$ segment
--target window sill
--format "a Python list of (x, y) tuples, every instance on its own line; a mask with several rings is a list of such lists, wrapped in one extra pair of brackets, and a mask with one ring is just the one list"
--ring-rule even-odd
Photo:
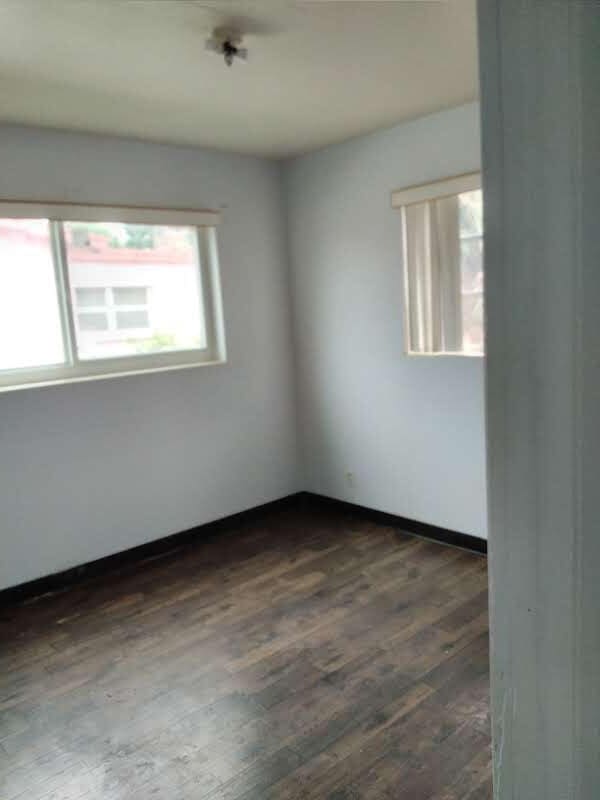
[(209, 366), (222, 366), (227, 364), (227, 359), (217, 359), (217, 360), (183, 363), (160, 366), (153, 366), (145, 368), (128, 369), (102, 373), (55, 378), (46, 380), (25, 382), (20, 384), (0, 385), (0, 394), (17, 391), (42, 388), (94, 381), (98, 381), (123, 377), (192, 369)]

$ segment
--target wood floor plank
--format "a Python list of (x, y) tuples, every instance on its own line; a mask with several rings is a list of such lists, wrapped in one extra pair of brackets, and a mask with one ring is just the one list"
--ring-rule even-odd
[(354, 514), (332, 509), (279, 509), (215, 537), (182, 547), (64, 591), (2, 611), (0, 618), (0, 797), (10, 800), (207, 800), (484, 800), (491, 799), (486, 564), (482, 557), (412, 537), (389, 525), (379, 525)]

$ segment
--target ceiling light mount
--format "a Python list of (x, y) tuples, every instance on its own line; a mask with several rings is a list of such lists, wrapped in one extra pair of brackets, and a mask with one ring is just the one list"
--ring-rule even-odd
[(246, 61), (249, 54), (247, 48), (241, 47), (243, 35), (238, 31), (233, 29), (220, 27), (214, 30), (211, 37), (206, 42), (206, 50), (217, 53), (223, 56), (227, 66), (231, 67), (235, 59)]

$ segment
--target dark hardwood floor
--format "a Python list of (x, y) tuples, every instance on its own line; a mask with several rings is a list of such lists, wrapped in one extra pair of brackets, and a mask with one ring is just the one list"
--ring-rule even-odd
[(3, 610), (0, 621), (0, 797), (4, 800), (164, 800), (381, 800), (483, 800), (491, 797), (488, 697), (488, 639), (486, 565), (484, 557), (415, 538), (340, 510), (299, 508), (266, 512), (264, 518), (52, 596)]

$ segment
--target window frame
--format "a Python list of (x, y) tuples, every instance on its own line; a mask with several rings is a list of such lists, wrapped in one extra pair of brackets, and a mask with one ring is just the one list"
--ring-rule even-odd
[[(391, 205), (393, 210), (401, 212), (407, 206), (458, 195), (477, 190), (482, 192), (482, 178), (481, 171), (477, 170), (421, 184), (412, 185), (402, 189), (393, 191), (391, 195)], [(457, 351), (418, 351), (410, 349), (409, 310), (409, 293), (406, 246), (407, 239), (404, 214), (402, 212), (402, 229), (404, 253), (403, 262), (403, 355), (412, 358), (485, 358), (485, 352)], [(459, 242), (461, 238), (459, 233)]]
[[(0, 370), (0, 392), (12, 390), (203, 366), (226, 363), (224, 326), (216, 231), (221, 215), (214, 211), (168, 208), (0, 200), (0, 218), (27, 219), (44, 219), (49, 221), (51, 250), (58, 303), (65, 362), (58, 364)], [(78, 311), (70, 283), (63, 222), (104, 222), (193, 227), (196, 232), (196, 246), (200, 295), (206, 330), (206, 347), (92, 359), (80, 359), (77, 353), (75, 317)]]

